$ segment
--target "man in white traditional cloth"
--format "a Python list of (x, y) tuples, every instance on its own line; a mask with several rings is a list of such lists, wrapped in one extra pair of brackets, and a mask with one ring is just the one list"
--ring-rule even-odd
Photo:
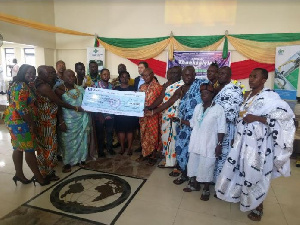
[(290, 156), (292, 152), (295, 129), (294, 120), (294, 114), (288, 104), (280, 98), (278, 94), (269, 89), (265, 89), (264, 85), (268, 78), (268, 73), (266, 69), (256, 68), (251, 73), (249, 77), (249, 85), (252, 90), (246, 98), (240, 109), (240, 113), (238, 118), (233, 148), (230, 151), (221, 173), (218, 178), (215, 188), (218, 198), (226, 201), (235, 203), (240, 202), (240, 211), (251, 211), (248, 218), (254, 221), (260, 221), (263, 214), (263, 201), (266, 197), (270, 184), (272, 178), (290, 175)]
[(219, 86), (217, 87), (218, 93), (214, 98), (214, 102), (222, 106), (225, 112), (226, 121), (227, 127), (226, 133), (222, 143), (222, 153), (218, 159), (216, 163), (214, 174), (214, 182), (216, 182), (217, 178), (220, 173), (230, 150), (235, 131), (236, 121), (238, 117), (239, 112), (239, 108), (243, 101), (243, 96), (241, 88), (231, 83), (231, 68), (227, 66), (219, 68), (218, 76), (218, 80)]
[(200, 199), (204, 201), (208, 201), (210, 195), (209, 186), (213, 179), (216, 157), (220, 156), (222, 152), (222, 143), (226, 130), (226, 122), (224, 110), (220, 105), (214, 103), (212, 100), (214, 96), (214, 88), (212, 84), (201, 84), (200, 89), (202, 102), (196, 106), (191, 120), (181, 120), (181, 123), (191, 127), (193, 129), (191, 134), (189, 146), (189, 158), (187, 166), (187, 174), (190, 179), (188, 187), (183, 189), (184, 192), (199, 191), (200, 189), (200, 182), (205, 184), (204, 185), (203, 191)]

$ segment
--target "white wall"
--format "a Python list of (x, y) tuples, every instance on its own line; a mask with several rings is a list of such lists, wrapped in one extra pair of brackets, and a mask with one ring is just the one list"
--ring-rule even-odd
[[(12, 42), (16, 43), (36, 46), (38, 50), (37, 60), (38, 64), (44, 64), (53, 63), (54, 59), (54, 55), (50, 58), (45, 56), (42, 49), (38, 48), (46, 48), (51, 49), (54, 51), (56, 47), (56, 35), (53, 33), (37, 30), (0, 21), (0, 32), (4, 39), (4, 41)], [(54, 25), (54, 5), (53, 0), (31, 0), (27, 1), (17, 0), (0, 0), (0, 12), (21, 18), (51, 25)]]
[[(104, 0), (46, 0), (31, 0), (27, 1), (15, 0), (0, 0), (0, 12), (9, 14), (36, 21), (92, 34), (96, 33), (100, 36), (126, 38), (156, 37), (169, 35), (171, 31), (176, 35), (206, 35), (223, 34), (227, 29), (231, 34), (248, 33), (271, 33), (300, 32), (299, 21), (300, 1), (294, 0), (238, 0), (200, 0), (196, 1), (180, 0), (176, 1), (166, 0), (114, 0), (110, 1)], [(86, 63), (86, 47), (94, 46), (94, 38), (50, 33), (0, 22), (0, 31), (5, 40), (20, 43), (31, 44), (45, 49), (43, 57), (47, 65), (54, 65), (57, 60), (61, 59), (65, 61), (68, 68), (73, 69), (76, 62), (80, 61)], [(126, 59), (116, 56), (110, 52), (106, 52), (106, 67), (110, 69), (112, 75), (117, 75), (117, 66), (120, 62), (125, 64), (132, 77), (137, 76), (137, 66)], [(246, 59), (229, 46), (232, 53), (232, 62)], [(165, 50), (157, 59), (166, 60), (167, 52)], [(273, 82), (271, 78), (267, 84), (271, 87)]]
[[(116, 0), (112, 1), (100, 0), (96, 1), (90, 0), (83, 1), (75, 0), (70, 5), (68, 0), (54, 0), (55, 24), (58, 26), (93, 34), (96, 33), (100, 36), (125, 38), (156, 37), (169, 35), (172, 30), (175, 35), (223, 35), (227, 29), (231, 34), (254, 33), (271, 33), (300, 32), (299, 21), (300, 1), (292, 0), (279, 1), (279, 0), (268, 1), (254, 0), (250, 1), (242, 0), (238, 1), (234, 0), (223, 1), (219, 0), (193, 1), (162, 1), (156, 0), (152, 1), (144, 0)], [(86, 62), (85, 48), (94, 45), (94, 37), (79, 37), (57, 34), (56, 37), (57, 55), (57, 59), (62, 59), (72, 66), (78, 61)], [(137, 66), (126, 59), (121, 58), (109, 52), (106, 52), (106, 67), (109, 68), (113, 75), (117, 75), (117, 65), (124, 62), (133, 78), (137, 75)], [(229, 48), (232, 52), (232, 62), (238, 61), (246, 59), (229, 46)], [(271, 73), (267, 86), (273, 86), (273, 73)], [(165, 50), (158, 58), (162, 60), (166, 60), (167, 54)], [(242, 82), (247, 84), (247, 79)], [(66, 10), (68, 11), (67, 17)]]

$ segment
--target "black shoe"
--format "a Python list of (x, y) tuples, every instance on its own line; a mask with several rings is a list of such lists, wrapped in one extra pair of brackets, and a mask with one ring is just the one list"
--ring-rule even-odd
[(98, 158), (105, 158), (106, 156), (107, 155), (103, 152), (98, 154)]
[(110, 150), (107, 152), (111, 155), (115, 155), (117, 153), (113, 150)]
[(61, 155), (57, 155), (57, 160), (61, 162), (62, 162), (62, 156)]
[(40, 184), (40, 186), (45, 186), (50, 184), (50, 181), (46, 179), (45, 178), (43, 182), (39, 182), (35, 177), (31, 177), (33, 178), (31, 179), (34, 184), (35, 187), (37, 185), (35, 184), (36, 182)]
[(134, 152), (141, 152), (142, 151), (142, 147), (138, 147)]
[(16, 187), (17, 185), (17, 181), (21, 182), (23, 184), (28, 184), (32, 182), (32, 180), (27, 180), (29, 179), (23, 180), (16, 176), (15, 176), (12, 178), (15, 183)]

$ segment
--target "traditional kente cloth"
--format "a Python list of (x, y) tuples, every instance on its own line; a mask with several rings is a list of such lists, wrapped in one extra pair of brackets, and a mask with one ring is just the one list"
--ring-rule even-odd
[(38, 144), (37, 153), (37, 159), (40, 172), (43, 176), (50, 175), (54, 172), (53, 170), (57, 163), (57, 135), (56, 131), (57, 119), (56, 117), (58, 109), (58, 106), (47, 97), (40, 95), (42, 94), (37, 94), (38, 117), (37, 124), (38, 131), (37, 140)]
[(286, 102), (280, 99), (279, 95), (271, 90), (267, 89), (263, 89), (263, 91), (254, 96), (244, 103), (241, 108), (241, 112), (245, 110), (250, 114), (266, 117), (268, 122), (264, 124), (256, 121), (248, 124), (243, 121), (241, 117), (238, 120), (233, 147), (230, 152), (221, 173), (218, 178), (215, 188), (218, 197), (223, 200), (236, 203), (240, 201), (240, 207), (241, 211), (247, 211), (252, 210), (261, 204), (266, 197), (270, 185), (271, 179), (281, 176), (290, 176), (290, 156), (293, 150), (293, 144), (295, 129), (293, 118), (294, 114)]
[[(139, 119), (140, 125), (141, 139), (142, 153), (143, 157), (145, 157), (149, 155), (155, 150), (159, 150), (160, 136), (160, 125), (159, 127), (160, 114), (156, 114), (152, 116), (142, 117)], [(153, 79), (150, 84), (145, 84), (141, 85), (139, 91), (144, 92), (145, 92), (145, 106), (150, 106), (159, 96), (162, 90), (162, 86), (154, 79)]]
[(238, 117), (239, 112), (239, 108), (243, 101), (243, 96), (241, 88), (231, 83), (230, 83), (220, 90), (220, 91), (215, 97), (213, 101), (218, 104), (222, 106), (225, 112), (226, 121), (227, 125), (227, 130), (225, 135), (223, 139), (221, 159), (217, 160), (216, 165), (214, 173), (214, 182), (215, 182), (222, 169), (222, 168), (230, 150), (231, 146), (231, 142), (234, 136), (235, 128), (236, 124), (236, 120)]
[[(179, 104), (178, 113), (178, 118), (180, 119), (189, 121), (192, 117), (196, 105), (202, 102), (200, 95), (200, 85), (203, 83), (207, 83), (207, 80), (201, 79), (196, 79), (191, 86), (187, 92), (182, 98)], [(177, 134), (175, 143), (175, 147), (177, 162), (181, 170), (185, 172), (186, 168), (188, 160), (188, 149), (192, 128), (183, 124), (179, 126), (177, 123), (176, 128), (176, 132)]]
[(34, 94), (25, 82), (14, 82), (8, 91), (8, 95), (9, 105), (5, 111), (3, 116), (6, 125), (8, 129), (11, 136), (11, 142), (14, 150), (24, 151), (28, 152), (35, 151), (36, 147), (36, 143), (35, 134), (31, 133), (30, 129), (27, 123), (20, 117), (28, 113), (34, 121), (36, 118), (37, 110), (36, 112), (35, 101), (36, 99)]
[[(90, 131), (90, 118), (87, 112), (77, 112), (71, 109), (62, 108), (63, 118), (65, 123), (67, 127), (67, 132), (61, 132), (62, 156), (64, 165), (68, 164), (75, 165), (86, 160), (88, 152), (88, 135)], [(62, 95), (62, 100), (67, 103), (74, 106), (81, 106), (83, 98), (84, 93), (84, 89), (82, 87), (75, 85), (77, 88), (70, 90)], [(77, 96), (77, 92), (79, 93), (77, 98), (74, 98)]]
[[(178, 111), (178, 107), (180, 100), (179, 98), (172, 106), (162, 112), (161, 138), (162, 138), (163, 151), (165, 155), (166, 162), (165, 166), (167, 167), (171, 167), (175, 166), (176, 162), (175, 142), (176, 138), (176, 124), (174, 123), (173, 122), (171, 126), (170, 118), (175, 117), (177, 117)], [(173, 95), (177, 89), (181, 87), (184, 83), (182, 80), (168, 86), (165, 91), (165, 96), (163, 100), (163, 103), (167, 102)]]

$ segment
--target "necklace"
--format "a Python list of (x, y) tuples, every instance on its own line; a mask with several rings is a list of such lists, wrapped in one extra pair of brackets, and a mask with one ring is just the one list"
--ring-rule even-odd
[(202, 104), (203, 109), (202, 112), (202, 113), (199, 119), (198, 118), (199, 124), (200, 127), (202, 123), (204, 118), (207, 114), (211, 107), (213, 103), (213, 101), (210, 106), (204, 111), (204, 105)]
[(64, 85), (66, 94), (71, 98), (76, 99), (79, 97), (80, 93), (80, 91), (77, 87), (77, 85), (74, 85), (74, 88), (76, 92), (75, 94), (70, 93), (68, 89), (65, 85), (66, 84), (62, 84)]
[[(263, 90), (263, 88), (260, 92), (250, 98), (250, 97), (252, 93), (252, 90), (249, 94), (243, 103), (242, 107), (240, 108), (244, 109), (240, 111), (239, 114), (239, 115), (242, 119), (246, 114), (249, 108), (252, 104), (253, 102), (256, 98)], [(249, 100), (252, 99), (249, 103), (248, 104), (248, 100)]]

